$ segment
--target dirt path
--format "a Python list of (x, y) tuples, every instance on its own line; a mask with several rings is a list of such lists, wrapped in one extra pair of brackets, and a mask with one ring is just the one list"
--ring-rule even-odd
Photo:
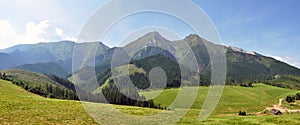
[[(273, 107), (267, 107), (261, 111), (254, 113), (249, 113), (252, 114), (260, 116), (266, 115), (268, 115), (263, 113), (266, 111), (271, 111), (269, 110), (274, 109), (278, 110), (283, 113), (291, 113), (296, 112), (300, 113), (300, 109), (294, 110), (289, 109), (283, 106), (282, 105), (282, 101), (283, 101), (285, 100), (281, 98), (281, 100), (280, 98), (278, 104), (273, 105)], [(220, 115), (216, 115), (219, 116), (236, 116), (236, 114), (218, 114)]]
[(268, 110), (271, 111), (269, 110), (274, 109), (278, 110), (283, 113), (287, 113), (298, 112), (300, 113), (300, 109), (294, 110), (289, 109), (283, 106), (282, 105), (282, 101), (285, 100), (281, 98), (280, 100), (279, 98), (279, 103), (274, 105), (272, 106), (274, 107), (267, 107), (263, 110), (259, 112), (255, 113), (258, 115), (261, 115), (264, 111)]
[(279, 98), (279, 106), (283, 105), (282, 104), (282, 99), (283, 101), (282, 97), (280, 100)]

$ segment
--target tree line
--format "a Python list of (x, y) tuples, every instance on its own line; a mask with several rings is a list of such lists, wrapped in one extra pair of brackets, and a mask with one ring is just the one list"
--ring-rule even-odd
[(284, 76), (280, 76), (276, 78), (266, 81), (264, 81), (264, 83), (270, 85), (279, 87), (283, 88), (296, 89), (294, 90), (299, 89), (300, 89), (300, 79), (299, 81), (300, 77), (299, 76), (295, 76), (288, 75)]
[[(155, 104), (153, 100), (152, 99), (148, 100), (142, 95), (142, 96), (139, 95), (137, 91), (125, 89), (119, 90), (120, 88), (117, 87), (114, 83), (113, 79), (110, 79), (109, 83), (104, 86), (101, 90), (102, 93), (105, 97), (107, 101), (111, 104), (116, 104), (133, 106), (146, 107), (150, 108), (163, 109), (168, 109), (165, 107), (163, 107), (159, 104)], [(134, 99), (132, 99), (126, 96), (127, 95), (131, 95), (130, 96), (130, 97), (134, 97)], [(125, 92), (126, 92), (126, 95), (120, 92), (120, 91)]]

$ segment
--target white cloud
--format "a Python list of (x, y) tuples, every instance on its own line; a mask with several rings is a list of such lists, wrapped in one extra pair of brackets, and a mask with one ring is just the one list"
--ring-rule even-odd
[(15, 28), (9, 21), (5, 20), (0, 20), (0, 25), (1, 29), (0, 27), (0, 33), (1, 37), (13, 37), (15, 34)]
[(64, 32), (62, 28), (52, 26), (50, 21), (48, 20), (44, 20), (37, 23), (35, 22), (27, 22), (25, 26), (25, 32), (20, 32), (12, 23), (7, 20), (0, 20), (0, 42), (1, 44), (0, 49), (3, 49), (18, 44), (32, 44), (40, 42), (47, 42), (51, 41), (68, 40), (74, 41), (78, 40), (75, 37), (69, 36), (66, 34), (64, 34)]
[(77, 41), (77, 38), (73, 37), (74, 36), (69, 36), (65, 35), (62, 29), (56, 27), (55, 30), (56, 35), (58, 36), (63, 40), (73, 41)]
[(63, 35), (63, 30), (59, 28), (55, 28), (55, 32), (58, 36), (62, 37)]
[(67, 37), (63, 37), (62, 40), (67, 40), (77, 42), (78, 41), (76, 37), (66, 36)]
[(37, 24), (34, 22), (28, 22), (26, 25), (26, 32), (23, 34), (16, 37), (15, 42), (17, 43), (21, 42), (30, 44), (28, 43), (44, 42), (48, 42), (47, 35), (50, 24), (50, 21), (48, 20), (43, 20), (45, 21), (41, 21)]
[(0, 46), (1, 48), (0, 49), (9, 47), (13, 45), (14, 45), (13, 41), (12, 41), (15, 36), (16, 38), (16, 29), (9, 21), (5, 20), (0, 20), (0, 40), (1, 46)]

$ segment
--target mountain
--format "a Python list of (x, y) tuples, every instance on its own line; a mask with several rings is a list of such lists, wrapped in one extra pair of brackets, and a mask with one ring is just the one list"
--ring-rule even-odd
[[(34, 64), (38, 63), (55, 62), (60, 65), (60, 67), (64, 69), (66, 72), (71, 73), (72, 71), (72, 59), (73, 55), (74, 47), (76, 47), (87, 50), (89, 47), (94, 46), (98, 46), (96, 53), (96, 55), (98, 58), (97, 63), (102, 63), (104, 60), (104, 54), (108, 51), (109, 47), (100, 42), (81, 43), (77, 43), (70, 41), (59, 41), (61, 42), (40, 43), (36, 44), (32, 44), (18, 45), (2, 50), (1, 49), (0, 57), (1, 59), (5, 59), (0, 63), (0, 69), (8, 69), (19, 66), (25, 64)], [(91, 60), (89, 59), (84, 59), (87, 60)]]
[[(188, 36), (181, 40), (173, 41), (169, 41), (157, 32), (151, 32), (143, 36), (121, 48), (117, 47), (109, 49), (109, 54), (106, 54), (108, 60), (95, 67), (98, 81), (100, 86), (103, 84), (111, 73), (110, 68), (129, 64), (133, 64), (137, 67), (140, 67), (147, 72), (143, 74), (137, 73), (137, 75), (133, 74), (129, 76), (135, 81), (148, 81), (148, 82), (144, 82), (146, 87), (149, 83), (148, 76), (151, 68), (160, 67), (164, 69), (168, 77), (168, 87), (178, 87), (177, 83), (182, 81), (178, 80), (183, 76), (180, 76), (180, 72), (177, 70), (179, 65), (183, 67), (179, 62), (193, 60), (193, 58), (185, 48), (184, 44), (186, 43), (191, 49), (196, 58), (198, 64), (198, 68), (200, 72), (200, 85), (210, 85), (211, 69), (211, 65), (210, 56), (207, 47), (210, 47), (212, 53), (221, 52), (217, 49), (223, 49), (226, 57), (227, 68), (226, 79), (226, 84), (231, 84), (236, 85), (246, 81), (255, 82), (261, 82), (272, 79), (276, 75), (295, 75), (300, 76), (300, 70), (283, 62), (281, 62), (270, 57), (264, 56), (255, 52), (251, 52), (238, 48), (229, 46), (229, 47), (212, 43), (194, 34)], [(111, 62), (113, 57), (119, 60), (112, 60), (115, 62)], [(194, 85), (196, 84), (190, 83), (188, 85)], [(127, 60), (132, 56), (131, 60)], [(88, 81), (88, 78), (83, 80)], [(189, 67), (187, 71), (191, 70)], [(174, 85), (170, 84), (174, 82)], [(179, 49), (180, 53), (177, 52)]]
[(89, 68), (95, 68), (97, 74), (107, 70), (111, 67), (118, 67), (129, 63), (134, 64), (139, 67), (135, 62), (136, 60), (146, 63), (151, 56), (151, 63), (156, 64), (160, 61), (162, 56), (173, 60), (175, 63), (169, 61), (170, 65), (177, 64), (182, 65), (183, 61), (186, 65), (193, 62), (194, 58), (191, 53), (186, 47), (189, 46), (195, 56), (195, 60), (197, 61), (198, 67), (188, 67), (191, 69), (200, 71), (200, 75), (204, 78), (206, 83), (202, 84), (208, 84), (211, 76), (211, 68), (212, 64), (208, 47), (213, 54), (221, 52), (220, 49), (224, 51), (226, 58), (227, 67), (226, 80), (226, 84), (238, 84), (245, 81), (259, 82), (271, 79), (276, 75), (300, 75), (300, 70), (297, 68), (269, 57), (253, 52), (230, 46), (229, 47), (221, 45), (215, 44), (200, 37), (198, 35), (192, 34), (180, 40), (170, 41), (155, 31), (146, 34), (123, 47), (116, 47), (110, 48), (99, 42), (81, 43), (77, 43), (69, 41), (63, 41), (51, 43), (43, 43), (24, 45), (19, 45), (2, 50), (0, 58), (4, 60), (0, 62), (0, 69), (9, 69), (14, 67), (42, 73), (49, 73), (64, 77), (67, 71), (68, 74), (72, 73), (72, 58), (74, 47), (79, 49), (80, 53), (84, 53), (91, 47), (99, 46), (96, 52), (95, 63), (97, 67), (92, 67), (89, 64), (94, 58), (84, 58), (80, 60), (86, 63), (85, 67), (81, 67), (82, 69)]
[[(238, 48), (230, 46), (229, 47), (216, 44), (210, 42), (198, 36), (199, 35), (192, 34), (181, 40), (174, 41), (170, 41), (166, 39), (157, 32), (151, 32), (141, 37), (129, 44), (124, 47), (129, 53), (135, 50), (140, 50), (133, 54), (133, 59), (136, 60), (155, 55), (159, 54), (177, 61), (185, 60), (192, 60), (192, 56), (189, 55), (183, 44), (187, 43), (192, 50), (195, 55), (199, 68), (201, 75), (207, 79), (210, 79), (211, 69), (211, 65), (210, 56), (207, 47), (210, 47), (212, 53), (218, 52), (218, 49), (223, 49), (225, 53), (227, 66), (227, 73), (226, 84), (238, 84), (241, 82), (248, 80), (255, 82), (264, 81), (268, 79), (272, 79), (276, 75), (300, 75), (300, 70), (297, 68), (283, 62), (274, 59), (270, 57), (264, 56), (255, 52), (251, 52)], [(159, 58), (157, 58), (157, 62), (159, 62)], [(180, 51), (180, 53), (177, 52)]]
[(39, 48), (42, 49), (49, 51), (57, 60), (61, 60), (64, 61), (72, 57), (74, 48), (74, 46), (80, 47), (82, 48), (92, 46), (96, 46), (97, 44), (98, 48), (97, 53), (100, 54), (102, 54), (106, 52), (108, 48), (107, 46), (100, 42), (79, 43), (76, 43), (72, 41), (60, 41), (58, 42), (41, 43), (35, 44), (30, 44), (18, 45), (5, 49), (2, 50), (2, 52), (7, 53), (11, 53), (18, 50), (18, 51), (23, 52), (27, 50)]
[(70, 74), (64, 70), (64, 69), (60, 67), (60, 65), (54, 62), (47, 62), (45, 63), (28, 64), (21, 65), (14, 68), (15, 69), (20, 69), (34, 72), (48, 74), (53, 74), (60, 77), (65, 78)]
[(170, 41), (166, 39), (161, 35), (157, 32), (155, 31), (144, 35), (144, 36), (141, 37), (125, 46), (123, 48), (129, 55), (133, 57), (134, 60), (136, 60), (151, 56), (159, 54), (161, 54), (171, 58), (174, 58), (172, 54), (175, 54), (175, 48), (173, 48)]
[(14, 67), (17, 65), (21, 65), (22, 64), (22, 60), (18, 59), (20, 58), (15, 58), (12, 54), (2, 53), (0, 53), (0, 59), (1, 57), (0, 66), (0, 70), (7, 69)]
[(26, 64), (30, 64), (38, 62), (42, 63), (56, 61), (55, 57), (47, 50), (37, 47), (38, 48), (33, 48), (26, 50), (22, 51), (16, 50), (10, 53), (0, 53), (0, 58), (3, 59), (0, 63), (0, 68), (1, 70), (5, 69), (9, 69), (19, 65)]
[(268, 79), (272, 79), (276, 75), (300, 75), (300, 70), (297, 68), (280, 61), (274, 59), (270, 57), (267, 57), (256, 53), (250, 52), (252, 53), (238, 51), (235, 49), (230, 48), (232, 47), (228, 47), (227, 50), (226, 54), (227, 60), (227, 83), (235, 83), (242, 82), (242, 80), (248, 80), (246, 79), (253, 81), (263, 81)]
[(59, 42), (43, 43), (34, 44), (30, 44), (18, 45), (2, 50), (2, 52), (7, 53), (11, 53), (15, 51), (23, 52), (26, 51), (33, 49), (39, 48), (45, 50), (49, 51), (50, 54), (54, 56), (57, 60), (65, 60), (71, 57), (72, 55), (73, 50), (74, 46), (77, 43), (70, 41), (63, 41)]

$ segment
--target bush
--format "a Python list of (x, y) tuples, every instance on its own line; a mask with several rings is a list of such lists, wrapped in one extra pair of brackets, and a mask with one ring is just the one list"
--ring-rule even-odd
[(294, 102), (295, 102), (295, 96), (288, 95), (285, 100), (289, 103)]
[(244, 111), (239, 111), (238, 115), (241, 116), (246, 116), (246, 112)]

